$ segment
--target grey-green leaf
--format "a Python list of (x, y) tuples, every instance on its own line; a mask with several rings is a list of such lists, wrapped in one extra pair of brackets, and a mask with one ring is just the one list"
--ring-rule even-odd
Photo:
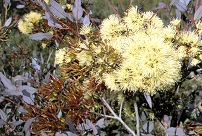
[(178, 1), (180, 0), (171, 0), (170, 6), (175, 5), (180, 2)]
[(45, 33), (39, 32), (40, 33), (31, 34), (29, 38), (33, 40), (35, 40), (39, 41), (43, 39), (50, 39), (54, 36), (53, 35), (49, 33)]
[(202, 16), (202, 4), (196, 11), (194, 15), (194, 19), (195, 21), (199, 21)]
[(180, 2), (175, 5), (178, 10), (182, 12), (185, 12), (187, 9), (187, 5), (186, 7), (185, 3)]
[(50, 0), (51, 8), (50, 6), (50, 11), (59, 18), (66, 18), (67, 16), (67, 14), (64, 10), (61, 5), (54, 0)]

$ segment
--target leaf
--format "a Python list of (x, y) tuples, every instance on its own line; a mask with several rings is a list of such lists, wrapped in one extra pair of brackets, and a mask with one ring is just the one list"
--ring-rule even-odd
[(0, 127), (7, 124), (6, 123), (3, 119), (0, 119)]
[(179, 3), (175, 5), (178, 10), (182, 12), (185, 12), (187, 9), (187, 7), (184, 3), (180, 2)]
[(93, 134), (96, 135), (98, 132), (95, 126), (90, 120), (86, 119), (86, 121), (85, 119), (86, 123), (79, 124), (77, 127), (78, 130), (84, 131), (92, 129), (93, 130)]
[(74, 18), (78, 20), (82, 17), (83, 13), (83, 8), (81, 6), (81, 0), (75, 0), (74, 6), (72, 10), (72, 11)]
[(4, 101), (4, 97), (2, 95), (0, 98), (0, 103)]
[(4, 25), (5, 27), (6, 25), (6, 27), (10, 25), (12, 21), (12, 17), (9, 17), (6, 21)]
[(50, 12), (50, 8), (49, 7), (45, 1), (42, 2), (41, 0), (37, 0), (37, 3), (41, 6), (44, 11), (49, 12)]
[(1, 94), (11, 96), (18, 96), (22, 95), (22, 92), (17, 89), (15, 90), (6, 89), (2, 92), (1, 93)]
[(181, 13), (176, 7), (176, 17), (179, 19), (181, 19)]
[(142, 130), (142, 131), (147, 133), (151, 133), (154, 128), (154, 121), (148, 121), (143, 125)]
[(26, 85), (22, 86), (20, 86), (18, 87), (21, 92), (22, 92), (23, 100), (27, 103), (33, 105), (34, 105), (34, 99), (32, 95), (34, 93), (38, 91), (34, 88)]
[(44, 136), (48, 136), (45, 132), (41, 131), (41, 135)]
[[(170, 116), (164, 115), (163, 118), (163, 125), (167, 127), (169, 127), (171, 123), (171, 121), (169, 117)], [(165, 124), (164, 125), (164, 123), (165, 123)]]
[(67, 16), (67, 14), (64, 10), (60, 4), (59, 4), (54, 0), (50, 0), (50, 6), (51, 4), (50, 11), (59, 18), (66, 18)]
[(0, 108), (0, 115), (1, 119), (4, 119), (2, 120), (7, 121), (7, 117), (6, 113), (2, 110)]
[(144, 113), (143, 111), (140, 117), (141, 122), (142, 121), (146, 121), (147, 117), (148, 116), (146, 110)]
[(90, 25), (90, 21), (89, 14), (85, 15), (85, 16), (83, 20), (83, 24), (86, 25)]
[(77, 130), (78, 130), (82, 131), (91, 129), (91, 128), (88, 124), (84, 123), (82, 123), (77, 126)]
[(32, 122), (36, 119), (35, 118), (31, 118), (27, 120), (24, 126), (23, 131), (26, 133), (28, 133), (29, 130)]
[(45, 33), (39, 32), (40, 33), (31, 34), (29, 38), (33, 40), (35, 40), (39, 41), (43, 39), (50, 39), (54, 36), (53, 35), (49, 33)]
[(19, 106), (17, 109), (18, 112), (27, 113), (29, 112), (26, 110), (21, 106)]
[(32, 96), (28, 97), (24, 95), (23, 96), (23, 100), (28, 104), (34, 105), (34, 100)]
[(199, 21), (202, 16), (202, 5), (200, 5), (200, 6), (196, 11), (194, 15), (194, 19), (195, 21)]
[(177, 136), (175, 135), (180, 136), (185, 136), (185, 134), (181, 128), (177, 128), (171, 127), (165, 130), (166, 134), (168, 134), (170, 136)]
[(42, 81), (48, 83), (50, 80), (50, 72), (48, 72), (45, 76), (44, 80)]
[(26, 6), (21, 4), (16, 6), (17, 9), (21, 9), (25, 7)]
[(161, 8), (166, 6), (167, 5), (163, 2), (159, 2), (158, 5), (159, 6), (154, 7), (153, 10), (156, 10), (161, 9)]
[(19, 75), (18, 75), (12, 78), (13, 83), (14, 82), (19, 81), (28, 81), (29, 79), (29, 78)]
[(54, 27), (61, 29), (64, 28), (59, 24), (58, 24), (56, 19), (51, 15), (47, 12), (45, 12), (45, 16), (42, 18), (47, 19), (48, 23), (49, 26)]
[(20, 120), (19, 121), (11, 122), (9, 123), (11, 127), (12, 128), (13, 128), (23, 123), (25, 121)]
[(25, 135), (26, 136), (31, 136), (30, 130), (28, 130)]
[(152, 108), (152, 103), (151, 96), (145, 93), (144, 92), (144, 96), (150, 108)]
[(0, 79), (1, 81), (7, 89), (12, 90), (16, 90), (16, 88), (11, 82), (8, 78), (6, 78), (0, 71)]
[(66, 122), (67, 122), (69, 126), (69, 130), (73, 133), (77, 132), (76, 131), (76, 129), (71, 120), (67, 117), (66, 118)]
[[(36, 89), (32, 87), (27, 85), (22, 85), (24, 86), (20, 86), (18, 87), (20, 91), (26, 90), (26, 91), (32, 95), (33, 94), (38, 91), (36, 90), (38, 89)], [(26, 93), (25, 91), (24, 93)], [(24, 95), (24, 94), (23, 93), (23, 95)]]
[(179, 0), (171, 0), (170, 6), (175, 5), (179, 3)]
[(22, 93), (23, 95), (29, 97), (31, 96), (29, 92), (24, 89), (23, 88)]
[(90, 127), (93, 131), (93, 133), (95, 136), (98, 132), (96, 127), (95, 126), (90, 120), (86, 119), (86, 123), (89, 127), (90, 125)]
[(104, 126), (104, 118), (102, 118), (98, 120), (96, 124), (98, 126), (101, 128)]
[(33, 58), (32, 61), (32, 67), (36, 70), (40, 70), (40, 67), (37, 63), (37, 58)]
[(62, 133), (61, 132), (62, 136), (79, 136), (71, 132), (67, 131), (66, 131)]
[(67, 16), (70, 21), (74, 22), (74, 18), (72, 14), (68, 13), (67, 12)]
[(57, 115), (58, 118), (60, 119), (62, 116), (62, 111), (60, 109)]
[(6, 0), (2, 1), (4, 2), (4, 8), (8, 8), (6, 7), (11, 6), (11, 4), (10, 0)]
[(185, 4), (187, 6), (191, 0), (181, 0), (178, 2), (181, 2)]

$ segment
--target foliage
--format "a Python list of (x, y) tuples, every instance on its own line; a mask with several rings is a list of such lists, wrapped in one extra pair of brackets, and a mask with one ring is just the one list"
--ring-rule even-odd
[(0, 38), (1, 44), (0, 101), (0, 134), (5, 135), (76, 135), (172, 135), (201, 135), (201, 114), (202, 110), (201, 103), (201, 73), (202, 61), (201, 50), (202, 10), (201, 1), (175, 0), (160, 2), (156, 1), (108, 0), (99, 1), (77, 0), (73, 1), (55, 0), (11, 1), (5, 0), (0, 5), (3, 9), (1, 13)]

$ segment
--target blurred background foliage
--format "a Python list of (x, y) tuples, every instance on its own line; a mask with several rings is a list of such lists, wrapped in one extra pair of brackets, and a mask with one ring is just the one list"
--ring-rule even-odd
[[(29, 36), (20, 33), (15, 24), (11, 29), (7, 31), (6, 35), (6, 39), (4, 41), (0, 41), (0, 45), (1, 49), (0, 52), (0, 71), (3, 71), (7, 77), (12, 77), (23, 74), (25, 72), (32, 71), (34, 74), (34, 70), (31, 65), (33, 56), (39, 58), (43, 55), (44, 60), (47, 60), (49, 56), (51, 51), (55, 51), (54, 41), (50, 41), (45, 48), (42, 47), (42, 43), (29, 39)], [(165, 114), (166, 114), (172, 110), (177, 109), (175, 106), (179, 103), (177, 97), (171, 97), (175, 94), (171, 93), (163, 93), (153, 98), (154, 105), (159, 105), (157, 104), (162, 103), (162, 105), (152, 109), (153, 111), (159, 119)], [(93, 13), (91, 17), (100, 19), (102, 20), (112, 14), (114, 14), (114, 11), (110, 7), (108, 3), (104, 0), (83, 0), (83, 3), (88, 3), (88, 5), (82, 5), (87, 9), (91, 9)], [(169, 6), (170, 0), (133, 0), (132, 5), (138, 5), (139, 9), (144, 12), (145, 11), (151, 11), (156, 12), (155, 7), (158, 7), (159, 2), (163, 2)], [(180, 91), (184, 92), (183, 97), (184, 95), (187, 99), (190, 95), (194, 95), (199, 92), (199, 86), (201, 89), (201, 80), (187, 80), (182, 86)], [(8, 17), (13, 16), (11, 17), (16, 17), (16, 21), (25, 14), (34, 9), (35, 8), (31, 6), (29, 7), (29, 0), (25, 2), (28, 6), (22, 9), (16, 9), (17, 1), (11, 0), (12, 4), (7, 14)], [(123, 15), (125, 10), (129, 7), (131, 0), (109, 0), (114, 7), (117, 8), (120, 15)], [(165, 24), (169, 23), (169, 17), (175, 17), (175, 10), (170, 8), (171, 12), (167, 12), (164, 10), (158, 12), (158, 16), (163, 20)], [(201, 98), (194, 103), (194, 97), (190, 97), (190, 98), (186, 100), (186, 104), (180, 106), (186, 105), (192, 101), (193, 105), (199, 105), (198, 108), (201, 109)], [(0, 15), (1, 20), (0, 21), (2, 26), (6, 20), (4, 16), (5, 11), (3, 8), (0, 12), (1, 16)], [(107, 132), (114, 127), (120, 127), (120, 122), (114, 121), (113, 125), (106, 128)], [(65, 5), (67, 2), (73, 4), (74, 0), (57, 0), (61, 5)], [(54, 68), (54, 52), (50, 59), (50, 65)], [(144, 100), (144, 96), (139, 95), (140, 103)], [(60, 47), (64, 47), (67, 43), (60, 43)], [(128, 114), (133, 117), (131, 112), (130, 115), (128, 108), (126, 110)], [(3, 7), (3, 2), (4, 1), (0, 2), (0, 7)], [(49, 87), (45, 86), (47, 87), (41, 89), (43, 94), (43, 91)], [(142, 111), (148, 107), (142, 106)], [(117, 107), (117, 103), (113, 102), (115, 103), (113, 108)], [(130, 120), (126, 114), (126, 119)], [(135, 125), (131, 121), (131, 126)], [(128, 107), (132, 107), (128, 103)], [(83, 106), (79, 109), (83, 110)], [(165, 107), (170, 107), (166, 110)], [(115, 99), (115, 96), (111, 98)], [(129, 103), (131, 101), (126, 101)], [(161, 98), (161, 100), (158, 99)], [(60, 100), (63, 101), (63, 99)], [(134, 111), (134, 109), (131, 110)]]
[[(97, 17), (98, 18), (103, 19), (112, 14), (114, 14), (114, 11), (109, 7), (108, 3), (105, 2), (105, 0), (92, 0), (92, 6), (93, 16)], [(164, 2), (165, 4), (169, 4), (170, 0), (133, 0), (132, 5), (138, 5), (141, 10), (144, 11), (152, 11), (152, 9), (155, 13), (154, 8), (154, 7), (158, 6), (159, 1), (160, 2)], [(118, 7), (118, 12), (122, 15), (123, 15), (125, 10), (127, 9), (130, 4), (131, 0), (110, 0), (111, 4), (117, 7)], [(162, 13), (159, 13), (160, 18), (165, 18), (165, 12), (160, 12)]]

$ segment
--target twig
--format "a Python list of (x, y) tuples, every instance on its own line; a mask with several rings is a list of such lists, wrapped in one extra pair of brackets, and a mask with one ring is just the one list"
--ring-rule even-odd
[(105, 0), (105, 1), (110, 7), (118, 16), (119, 17), (121, 18), (120, 14), (118, 12), (115, 8), (109, 1), (110, 0)]
[(124, 99), (124, 98), (123, 96), (121, 103), (119, 113), (119, 118), (121, 118), (122, 111)]
[(135, 132), (122, 120), (123, 119), (119, 117), (112, 109), (109, 105), (104, 98), (101, 98), (101, 100), (107, 108), (112, 114), (114, 119), (118, 120), (129, 132), (130, 133), (134, 136), (136, 136)]
[(52, 55), (53, 51), (53, 49), (49, 54), (46, 64), (48, 64)]
[(136, 124), (137, 136), (140, 136), (140, 131), (139, 130), (140, 126), (139, 119), (138, 107), (135, 99), (134, 102), (135, 114), (137, 123)]
[(91, 111), (90, 112), (100, 116), (106, 117), (107, 118), (116, 119), (116, 117), (108, 115), (106, 115), (98, 113)]

